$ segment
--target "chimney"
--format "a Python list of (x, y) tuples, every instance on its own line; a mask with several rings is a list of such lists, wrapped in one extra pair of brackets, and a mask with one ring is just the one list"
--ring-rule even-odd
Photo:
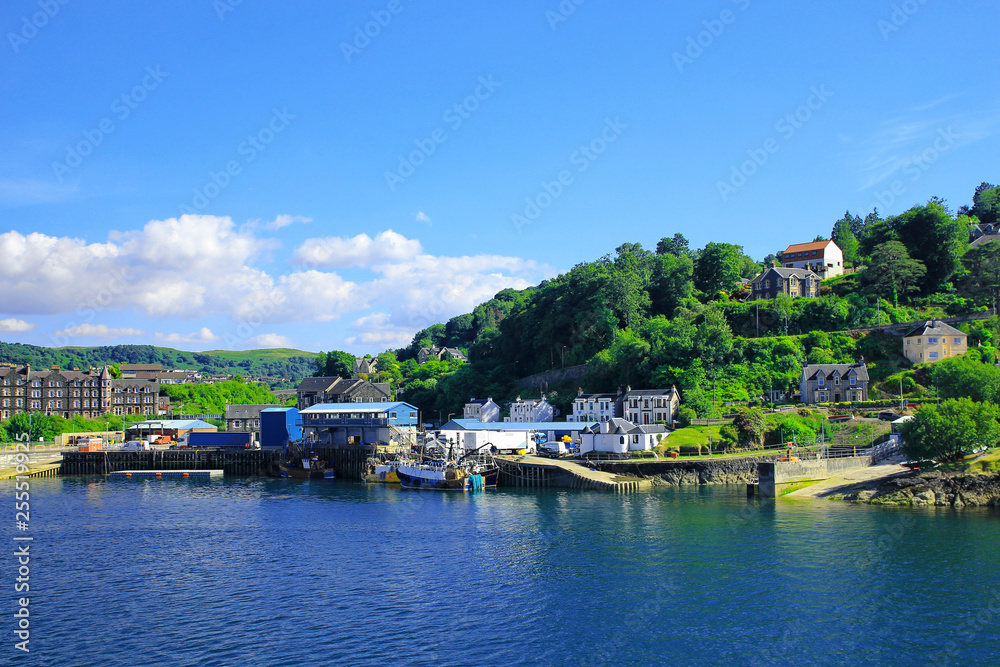
[(578, 387), (578, 396), (582, 396), (583, 395), (583, 391), (582, 387)]

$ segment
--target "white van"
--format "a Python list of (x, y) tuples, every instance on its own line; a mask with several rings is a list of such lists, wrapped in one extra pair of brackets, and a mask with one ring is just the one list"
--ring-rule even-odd
[(142, 440), (132, 440), (125, 443), (122, 448), (124, 450), (143, 451), (150, 450), (150, 446), (148, 441)]

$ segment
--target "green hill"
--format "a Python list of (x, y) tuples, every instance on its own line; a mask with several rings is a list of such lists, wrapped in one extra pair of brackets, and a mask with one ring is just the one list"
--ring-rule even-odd
[(208, 373), (225, 373), (282, 378), (286, 381), (272, 383), (272, 388), (295, 387), (301, 379), (315, 373), (315, 353), (291, 349), (269, 349), (240, 351), (218, 350), (202, 352), (191, 352), (149, 345), (129, 345), (51, 348), (25, 344), (0, 342), (0, 362), (46, 368), (57, 365), (63, 368), (78, 368), (83, 369), (109, 364), (162, 364), (164, 368), (192, 369)]

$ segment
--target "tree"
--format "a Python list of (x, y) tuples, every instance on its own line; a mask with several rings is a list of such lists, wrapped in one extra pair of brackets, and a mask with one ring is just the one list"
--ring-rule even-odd
[(652, 278), (647, 291), (651, 300), (651, 310), (656, 314), (672, 315), (677, 307), (686, 299), (690, 297), (693, 289), (693, 262), (688, 254), (676, 255), (670, 253), (657, 255), (653, 260)]
[(723, 364), (733, 348), (733, 335), (723, 312), (715, 307), (710, 307), (705, 312), (705, 319), (699, 326), (695, 337), (696, 347), (701, 358), (708, 368), (716, 369)]
[(657, 255), (671, 255), (677, 257), (684, 257), (690, 255), (689, 242), (681, 233), (676, 233), (670, 238), (664, 237), (657, 243), (656, 252)]
[(762, 446), (765, 429), (765, 418), (763, 412), (758, 408), (750, 409), (738, 409), (732, 425), (736, 428), (737, 442), (743, 447), (750, 447), (754, 448)]
[(968, 398), (946, 399), (939, 405), (928, 405), (920, 408), (916, 413), (913, 420), (904, 423), (900, 429), (904, 450), (911, 459), (930, 459), (947, 460), (956, 458), (980, 446), (995, 446), (1000, 436), (1000, 407), (991, 403), (980, 403)]
[(892, 297), (894, 307), (898, 307), (898, 297), (916, 290), (918, 285), (926, 270), (922, 263), (910, 258), (905, 246), (900, 241), (888, 241), (877, 246), (873, 249), (871, 260), (861, 275), (863, 282), (872, 293), (888, 298)]
[(967, 224), (953, 218), (946, 208), (942, 200), (932, 199), (926, 205), (913, 207), (892, 221), (891, 226), (897, 231), (899, 238), (905, 245), (911, 257), (923, 263), (927, 272), (921, 282), (924, 294), (931, 294), (940, 290), (960, 266), (960, 260), (968, 246), (968, 233)]
[(939, 396), (946, 398), (959, 398), (964, 397), (981, 402), (1000, 402), (1000, 369), (990, 364), (984, 364), (978, 359), (976, 351), (970, 351), (965, 356), (948, 358), (934, 364), (931, 369), (931, 377)]
[(320, 377), (331, 377), (338, 376), (344, 378), (350, 378), (353, 374), (355, 357), (348, 353), (340, 351), (332, 351), (328, 353), (319, 352), (316, 363), (317, 369), (313, 376)]
[(37, 412), (32, 413), (18, 413), (12, 416), (6, 421), (4, 426), (8, 438), (15, 440), (27, 432), (31, 441), (36, 442), (41, 438), (51, 440), (62, 431), (58, 427), (57, 418)]
[(993, 307), (995, 313), (1000, 297), (1000, 241), (995, 240), (968, 250), (962, 259), (962, 263), (965, 271), (959, 281), (963, 293), (980, 303), (988, 303)]
[(973, 205), (969, 213), (977, 218), (981, 223), (990, 224), (996, 224), (1000, 219), (1000, 188), (989, 183), (983, 182), (976, 189), (973, 199)]
[(698, 254), (694, 267), (694, 286), (706, 294), (713, 295), (720, 291), (732, 291), (740, 281), (744, 267), (743, 258), (743, 250), (741, 246), (724, 243), (709, 243)]
[(845, 262), (849, 262), (853, 265), (857, 265), (858, 259), (859, 243), (852, 229), (852, 221), (849, 212), (845, 214), (845, 218), (840, 220), (835, 223), (831, 236), (831, 238), (841, 250), (843, 254)]

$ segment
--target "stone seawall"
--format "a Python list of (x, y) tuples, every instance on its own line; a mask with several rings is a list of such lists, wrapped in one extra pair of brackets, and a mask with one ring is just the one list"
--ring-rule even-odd
[(739, 458), (714, 460), (652, 461), (631, 462), (611, 461), (592, 462), (593, 466), (600, 470), (620, 475), (637, 476), (653, 480), (654, 484), (675, 486), (690, 485), (707, 485), (744, 484), (757, 480), (757, 466), (760, 461), (770, 461), (775, 457), (745, 457)]

